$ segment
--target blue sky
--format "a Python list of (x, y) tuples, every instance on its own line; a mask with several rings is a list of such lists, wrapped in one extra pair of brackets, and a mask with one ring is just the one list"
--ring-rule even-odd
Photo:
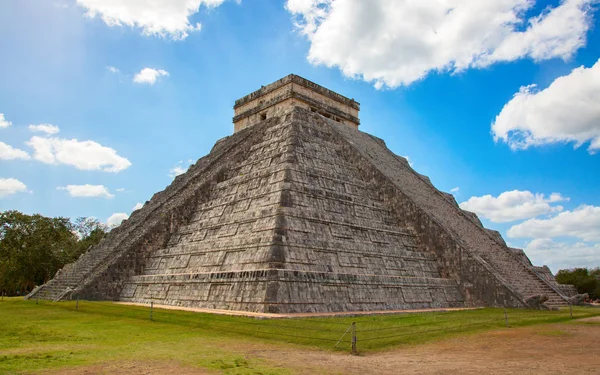
[(286, 1), (168, 0), (23, 0), (1, 2), (0, 16), (0, 209), (69, 217), (92, 216), (114, 224), (171, 182), (174, 175), (208, 152), (216, 140), (232, 133), (233, 100), (292, 72), (361, 102), (361, 130), (382, 137), (393, 152), (408, 157), (417, 171), (430, 177), (436, 188), (453, 193), (463, 208), (477, 212), (487, 227), (499, 230), (512, 246), (524, 248), (535, 264), (548, 264), (553, 271), (570, 266), (600, 266), (600, 62), (599, 4), (592, 0), (534, 1), (529, 0), (418, 2), (374, 0), (290, 0)]

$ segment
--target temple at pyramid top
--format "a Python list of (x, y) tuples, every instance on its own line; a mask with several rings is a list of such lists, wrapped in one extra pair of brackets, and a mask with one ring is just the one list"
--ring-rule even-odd
[(360, 104), (353, 99), (348, 98), (299, 76), (292, 74), (259, 89), (237, 100), (234, 106), (234, 133), (266, 119), (288, 113), (295, 107), (301, 107), (320, 114), (335, 121), (357, 129), (360, 123), (358, 116)]

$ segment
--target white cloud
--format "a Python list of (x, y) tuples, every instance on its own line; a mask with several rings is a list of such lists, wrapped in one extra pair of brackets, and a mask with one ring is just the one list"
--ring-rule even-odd
[(539, 238), (529, 242), (524, 250), (530, 258), (534, 264), (544, 264), (549, 266), (553, 272), (557, 272), (559, 269), (579, 267), (597, 267), (600, 256), (600, 243), (590, 244), (579, 242), (571, 244), (563, 242), (556, 242), (549, 238)]
[(118, 188), (114, 190), (117, 192), (124, 192), (127, 190), (124, 188)]
[(34, 158), (39, 161), (49, 164), (63, 164), (70, 165), (82, 170), (101, 170), (107, 172), (118, 172), (128, 168), (131, 164), (129, 160), (118, 155), (114, 149), (103, 146), (91, 140), (81, 141), (74, 139), (49, 138), (34, 136), (26, 143), (34, 149)]
[(141, 84), (148, 84), (153, 85), (160, 76), (167, 76), (170, 74), (166, 71), (161, 69), (158, 70), (150, 68), (143, 68), (140, 72), (135, 75), (133, 79), (133, 82)]
[(0, 198), (20, 192), (25, 192), (27, 189), (26, 185), (22, 182), (16, 179), (12, 178), (0, 178)]
[(553, 58), (567, 59), (586, 43), (586, 35), (592, 24), (592, 4), (597, 0), (565, 0), (557, 7), (547, 9), (535, 16), (526, 19), (526, 13), (535, 5), (535, 0), (513, 0), (491, 1), (463, 0), (411, 1), (369, 0), (288, 0), (285, 7), (295, 17), (298, 28), (310, 41), (308, 59), (311, 64), (339, 68), (347, 77), (359, 77), (370, 82), (374, 82), (376, 87), (408, 85), (434, 72), (459, 72), (472, 67), (484, 67), (502, 61), (510, 61), (528, 57), (537, 61)]
[(118, 226), (125, 220), (129, 218), (129, 217), (130, 216), (125, 213), (113, 213), (107, 220), (107, 224), (110, 228), (114, 228)]
[(458, 187), (454, 187), (456, 188), (452, 188), (450, 191), (451, 193), (455, 195), (459, 192), (460, 188)]
[(169, 170), (169, 176), (173, 178), (186, 172), (188, 170), (181, 166), (176, 166)]
[(140, 209), (145, 205), (142, 203), (136, 203), (136, 204), (132, 209), (132, 211), (135, 211)]
[(115, 196), (109, 192), (108, 188), (102, 185), (95, 185), (85, 184), (83, 185), (70, 185), (57, 187), (58, 190), (66, 190), (70, 196), (75, 197), (101, 197), (110, 199)]
[(173, 178), (184, 173), (189, 169), (189, 164), (186, 168), (183, 163), (183, 160), (180, 160), (174, 167), (169, 170), (169, 177)]
[(112, 73), (119, 73), (120, 71), (119, 69), (113, 66), (107, 66), (106, 68)]
[(11, 126), (12, 124), (13, 123), (5, 119), (5, 117), (3, 113), (0, 113), (0, 128), (6, 128)]
[(414, 164), (412, 159), (410, 157), (406, 156), (400, 156), (406, 159), (409, 164), (410, 167), (413, 167)]
[(13, 147), (0, 141), (0, 160), (7, 160), (22, 159), (26, 160), (31, 158), (28, 153), (22, 150)]
[(550, 204), (570, 199), (562, 197), (559, 193), (553, 193), (547, 198), (542, 194), (538, 193), (534, 194), (529, 191), (524, 191), (514, 190), (501, 193), (497, 198), (490, 195), (486, 195), (479, 197), (472, 197), (466, 201), (459, 204), (462, 209), (477, 213), (479, 215), (498, 223), (530, 218), (545, 214), (562, 211), (563, 207), (559, 205), (552, 205)]
[(504, 106), (492, 125), (492, 133), (496, 141), (501, 140), (507, 143), (513, 149), (525, 149), (531, 146), (564, 142), (575, 142), (576, 147), (590, 140), (588, 151), (592, 154), (600, 149), (600, 92), (600, 59), (590, 68), (580, 67), (575, 69), (568, 75), (557, 78), (549, 87), (541, 91), (537, 90), (535, 85), (521, 87), (520, 91)]
[(50, 135), (58, 133), (60, 130), (58, 126), (49, 124), (40, 124), (38, 125), (29, 125), (28, 127), (30, 131), (35, 132), (42, 132)]
[(600, 241), (600, 207), (587, 205), (583, 205), (572, 211), (565, 211), (549, 219), (531, 219), (511, 227), (507, 232), (507, 236), (511, 238), (544, 238), (567, 237), (573, 237), (578, 238), (584, 241)]
[(197, 13), (202, 5), (208, 8), (218, 7), (225, 0), (99, 0), (77, 0), (77, 4), (87, 9), (86, 15), (91, 18), (99, 17), (109, 26), (126, 26), (140, 28), (144, 35), (154, 35), (171, 38), (175, 40), (181, 40), (186, 38), (190, 32), (199, 31), (202, 26), (198, 23), (192, 25), (189, 19), (193, 14)]

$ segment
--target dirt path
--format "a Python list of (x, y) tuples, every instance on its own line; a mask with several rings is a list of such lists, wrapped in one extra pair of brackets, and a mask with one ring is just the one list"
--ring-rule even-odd
[[(250, 351), (249, 355), (257, 357), (267, 358), (276, 363), (298, 370), (300, 374), (411, 374), (600, 374), (600, 324), (555, 324), (549, 325), (510, 329), (465, 336), (440, 342), (361, 356), (340, 355), (323, 352), (271, 351)], [(600, 319), (594, 320), (600, 323)]]
[[(305, 375), (322, 374), (358, 374), (362, 375), (413, 374), (503, 374), (600, 374), (600, 317), (584, 319), (588, 324), (555, 324), (497, 330), (479, 334), (467, 335), (434, 343), (388, 350), (383, 352), (352, 356), (348, 354), (318, 351), (262, 344), (254, 345), (241, 344), (230, 349), (242, 353), (247, 358), (260, 358), (275, 367), (288, 369), (293, 373)], [(170, 374), (215, 374), (211, 371), (184, 367), (176, 363), (154, 362), (110, 362), (105, 364), (60, 371), (55, 373), (68, 375), (85, 374)], [(230, 370), (228, 374), (236, 374)]]

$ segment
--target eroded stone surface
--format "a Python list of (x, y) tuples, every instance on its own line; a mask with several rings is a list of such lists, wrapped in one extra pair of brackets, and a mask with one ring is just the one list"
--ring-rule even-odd
[(531, 265), (524, 253), (507, 248), (499, 233), (485, 229), (475, 214), (462, 211), (451, 196), (437, 190), (428, 179), (412, 170), (406, 160), (389, 151), (382, 140), (305, 108), (295, 106), (287, 113), (260, 121), (217, 142), (211, 152), (154, 197), (102, 241), (35, 293), (42, 298), (61, 299), (69, 296), (193, 307), (279, 313), (418, 309), (472, 306), (527, 306), (527, 296), (547, 295), (549, 305), (564, 303), (563, 293), (550, 275)]

